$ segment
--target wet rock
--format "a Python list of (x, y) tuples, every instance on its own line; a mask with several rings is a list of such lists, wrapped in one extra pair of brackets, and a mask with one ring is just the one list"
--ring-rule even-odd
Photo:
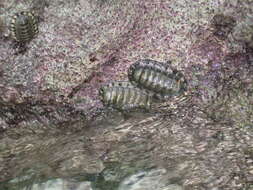
[[(90, 182), (74, 182), (70, 180), (58, 178), (59, 179), (53, 179), (46, 181), (42, 183), (35, 183), (29, 187), (30, 189), (31, 190), (46, 190), (50, 189), (59, 190), (69, 189), (82, 190), (92, 190), (92, 188)], [(10, 188), (15, 189), (25, 190), (28, 188), (24, 187), (25, 188), (19, 187), (15, 187), (15, 183), (17, 183), (17, 181), (13, 180), (9, 183), (11, 183), (14, 185)], [(20, 183), (20, 180), (19, 181)]]
[(180, 185), (174, 184), (169, 184), (169, 182), (166, 175), (166, 170), (162, 169), (155, 169), (150, 171), (144, 172), (140, 172), (129, 177), (122, 182), (119, 187), (119, 190), (140, 190), (144, 189), (149, 190), (153, 189), (162, 190), (170, 190), (174, 189), (178, 190), (182, 190), (182, 188)]

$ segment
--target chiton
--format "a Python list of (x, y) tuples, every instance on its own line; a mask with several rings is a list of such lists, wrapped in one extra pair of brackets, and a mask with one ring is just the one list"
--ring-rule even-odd
[(124, 81), (120, 82), (113, 82), (100, 88), (99, 93), (100, 96), (102, 101), (105, 106), (125, 111), (126, 110), (136, 109), (140, 109), (149, 110), (151, 106), (152, 100), (152, 96), (148, 93), (137, 88), (133, 86), (128, 82)]
[(211, 25), (212, 25), (214, 31), (213, 32), (214, 35), (221, 39), (226, 39), (229, 34), (233, 31), (233, 29), (236, 25), (236, 21), (233, 17), (224, 15), (222, 14), (216, 14), (211, 21)]
[(131, 65), (128, 71), (128, 77), (131, 83), (141, 89), (149, 91), (153, 93), (155, 98), (162, 99), (162, 100), (174, 96), (182, 95), (187, 89), (187, 83), (182, 73), (177, 70), (170, 68), (168, 64), (167, 65), (164, 63), (148, 59), (143, 59), (145, 60), (140, 60)]
[(12, 36), (14, 39), (16, 41), (20, 43), (24, 43), (29, 41), (34, 38), (34, 37), (38, 32), (38, 22), (36, 18), (32, 12), (28, 11), (21, 11), (23, 12), (16, 13), (13, 17), (11, 21), (11, 25), (10, 28), (12, 35)]

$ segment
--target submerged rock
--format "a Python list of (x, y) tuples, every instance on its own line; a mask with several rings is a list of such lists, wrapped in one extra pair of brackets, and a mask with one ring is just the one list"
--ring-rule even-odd
[(118, 190), (151, 190), (155, 189), (160, 190), (181, 190), (183, 189), (180, 185), (176, 184), (170, 184), (170, 180), (169, 179), (167, 175), (166, 177), (166, 173), (170, 173), (169, 175), (174, 175), (167, 171), (163, 169), (153, 169), (155, 170), (140, 172), (129, 177), (123, 181), (120, 185)]

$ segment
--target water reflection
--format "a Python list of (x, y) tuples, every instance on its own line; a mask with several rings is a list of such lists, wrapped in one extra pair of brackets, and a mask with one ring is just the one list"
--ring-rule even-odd
[[(241, 189), (244, 177), (235, 172), (239, 169), (235, 163), (243, 165), (245, 158), (242, 152), (238, 151), (238, 147), (245, 147), (245, 142), (250, 143), (249, 135), (251, 130), (233, 127), (230, 122), (215, 122), (204, 116), (202, 111), (193, 106), (183, 107), (176, 111), (168, 114), (160, 114), (140, 113), (127, 119), (118, 113), (112, 114), (97, 121), (87, 127), (80, 123), (80, 130), (71, 130), (77, 126), (69, 126), (65, 128), (60, 128), (54, 133), (48, 133), (43, 135), (31, 134), (22, 137), (22, 141), (9, 140), (5, 148), (14, 153), (5, 166), (9, 168), (9, 172), (13, 174), (13, 179), (0, 185), (0, 189), (6, 190), (10, 189), (39, 190), (69, 190), (73, 189), (78, 190), (146, 190), (152, 189), (163, 190), (213, 189), (226, 186), (236, 180)], [(244, 187), (250, 187), (248, 181)], [(240, 136), (240, 143), (236, 139)], [(250, 149), (244, 152), (252, 152)], [(244, 137), (248, 141), (243, 141)]]

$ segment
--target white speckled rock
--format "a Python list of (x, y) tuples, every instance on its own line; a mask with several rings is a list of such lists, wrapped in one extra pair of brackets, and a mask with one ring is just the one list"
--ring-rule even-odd
[[(55, 179), (49, 180), (45, 182), (40, 184), (36, 184), (32, 185), (32, 187), (28, 188), (31, 190), (92, 190), (91, 184), (90, 182), (74, 183), (67, 180), (62, 179), (58, 178), (59, 179)], [(24, 190), (28, 189), (27, 188), (22, 189)]]
[[(140, 172), (129, 177), (124, 180), (120, 185), (118, 189), (119, 190), (182, 190), (182, 188), (180, 185), (176, 184), (169, 184), (169, 177), (166, 173), (168, 172), (164, 169), (155, 169), (147, 172), (146, 171)], [(172, 172), (170, 171), (169, 173), (173, 173), (173, 170)]]

